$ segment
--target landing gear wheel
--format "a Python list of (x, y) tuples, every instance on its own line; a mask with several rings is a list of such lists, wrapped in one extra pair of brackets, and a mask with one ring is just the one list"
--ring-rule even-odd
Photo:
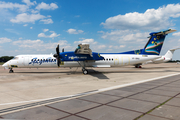
[(14, 72), (11, 68), (9, 71), (9, 73), (13, 73)]
[(82, 69), (84, 75), (88, 74), (88, 70), (84, 69)]
[(136, 65), (135, 68), (143, 68), (139, 65)]

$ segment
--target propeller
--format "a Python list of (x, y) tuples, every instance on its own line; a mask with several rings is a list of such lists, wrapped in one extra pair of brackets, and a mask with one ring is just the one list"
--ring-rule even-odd
[(57, 64), (59, 68), (60, 66), (61, 60), (59, 54), (60, 54), (59, 49), (59, 43), (56, 48), (56, 54), (52, 55), (57, 59)]
[(63, 47), (62, 52), (64, 52), (64, 48)]

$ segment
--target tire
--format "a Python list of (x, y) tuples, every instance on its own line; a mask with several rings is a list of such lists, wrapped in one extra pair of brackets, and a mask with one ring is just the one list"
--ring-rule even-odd
[(88, 70), (84, 69), (83, 72), (84, 75), (88, 74)]
[(10, 69), (9, 73), (13, 73), (15, 71), (11, 70)]

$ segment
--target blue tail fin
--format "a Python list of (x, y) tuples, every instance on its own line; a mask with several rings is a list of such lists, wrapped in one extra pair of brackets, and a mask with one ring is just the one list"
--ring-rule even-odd
[(149, 40), (142, 51), (142, 54), (153, 55), (159, 55), (161, 51), (164, 41), (165, 38), (167, 34), (171, 33), (172, 32), (176, 31), (177, 30), (172, 30), (170, 29), (165, 31), (159, 32), (154, 32), (150, 33), (150, 38)]

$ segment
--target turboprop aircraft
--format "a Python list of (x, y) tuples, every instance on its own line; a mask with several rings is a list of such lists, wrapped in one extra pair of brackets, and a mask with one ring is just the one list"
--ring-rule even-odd
[(175, 48), (177, 49), (171, 49), (166, 52), (166, 54), (157, 59), (151, 60), (140, 64), (136, 64), (135, 67), (137, 68), (141, 68), (141, 65), (150, 64), (155, 64), (164, 63), (169, 61), (172, 60), (173, 55), (175, 50), (180, 49), (180, 48)]
[(158, 56), (160, 53), (166, 35), (172, 32), (176, 31), (177, 30), (167, 29), (169, 30), (158, 32), (154, 32), (150, 33), (149, 41), (147, 43), (143, 49), (135, 50), (126, 52), (118, 53), (102, 53), (92, 52), (88, 44), (83, 43), (78, 45), (78, 48), (74, 51), (68, 52), (64, 52), (64, 48), (60, 54), (59, 49), (59, 44), (56, 48), (56, 54), (44, 55), (20, 55), (16, 56), (11, 60), (3, 64), (3, 67), (8, 68), (10, 69), (9, 73), (13, 72), (12, 68), (36, 68), (57, 67), (82, 67), (82, 70), (83, 74), (88, 74), (88, 70), (85, 68), (90, 67), (113, 67), (120, 66), (135, 65), (160, 58), (160, 56)]

